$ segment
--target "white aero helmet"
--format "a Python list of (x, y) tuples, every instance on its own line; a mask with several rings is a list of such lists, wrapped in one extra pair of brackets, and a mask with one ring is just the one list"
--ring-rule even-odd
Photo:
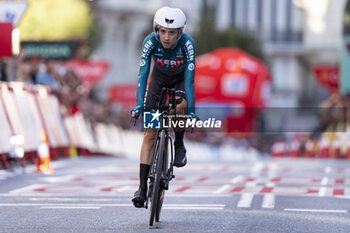
[(155, 13), (153, 25), (154, 29), (157, 34), (158, 31), (160, 26), (167, 28), (176, 29), (180, 29), (183, 33), (186, 22), (186, 17), (182, 10), (178, 8), (171, 8), (166, 6), (161, 8)]

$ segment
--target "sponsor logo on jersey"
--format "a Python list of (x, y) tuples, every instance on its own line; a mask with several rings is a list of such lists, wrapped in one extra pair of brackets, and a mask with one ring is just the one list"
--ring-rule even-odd
[(145, 65), (146, 63), (144, 59), (141, 59), (140, 64), (141, 67)]
[(192, 61), (194, 61), (194, 48), (191, 42), (191, 41), (188, 40), (185, 44), (187, 51), (187, 58), (189, 62)]
[(171, 72), (175, 71), (177, 69), (182, 65), (184, 64), (184, 59), (182, 58), (175, 60), (171, 60), (159, 58), (158, 57), (155, 61), (158, 66), (159, 66), (162, 70), (164, 66), (169, 67), (171, 68)]
[(178, 52), (176, 54), (176, 58), (184, 58), (184, 55), (182, 49), (181, 51), (181, 47)]
[(180, 47), (176, 54), (178, 56), (183, 56), (183, 53)]
[(144, 58), (146, 58), (149, 54), (153, 46), (153, 44), (151, 40), (149, 40), (144, 44), (143, 48), (142, 53), (143, 51), (142, 56)]
[(188, 66), (188, 70), (192, 71), (196, 68), (195, 67), (194, 63), (190, 63)]

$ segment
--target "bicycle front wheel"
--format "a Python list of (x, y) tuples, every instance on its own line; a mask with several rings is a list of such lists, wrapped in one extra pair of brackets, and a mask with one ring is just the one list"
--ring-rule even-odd
[[(165, 142), (163, 154), (162, 171), (162, 177), (164, 180), (161, 179), (161, 182), (166, 182), (165, 179), (166, 178), (168, 169), (168, 140), (166, 136)], [(160, 218), (161, 209), (163, 204), (165, 193), (164, 187), (161, 186), (160, 190), (159, 191), (159, 200), (157, 208), (156, 216), (155, 217), (155, 221), (158, 222)]]
[(163, 130), (160, 134), (160, 141), (159, 146), (155, 153), (155, 160), (154, 160), (156, 168), (155, 169), (155, 174), (152, 186), (152, 190), (150, 199), (151, 203), (150, 213), (149, 226), (153, 226), (154, 219), (157, 211), (158, 211), (158, 206), (160, 198), (160, 182), (162, 174), (163, 155), (165, 147), (165, 133)]

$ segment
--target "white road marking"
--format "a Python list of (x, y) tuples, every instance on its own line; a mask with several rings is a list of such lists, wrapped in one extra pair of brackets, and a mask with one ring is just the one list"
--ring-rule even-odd
[(116, 190), (119, 192), (122, 192), (128, 190), (128, 189), (132, 189), (134, 187), (132, 186), (125, 186)]
[(171, 207), (225, 207), (225, 204), (165, 204), (162, 206)]
[[(0, 207), (39, 207), (42, 209), (99, 209), (103, 207), (131, 207), (134, 205), (130, 204), (93, 204), (95, 205), (87, 204), (73, 204), (69, 205), (65, 204), (61, 204), (39, 203), (34, 203), (36, 204), (30, 203), (0, 203)], [(222, 210), (225, 208), (225, 204), (164, 204), (163, 207), (164, 209), (175, 210)]]
[[(26, 207), (43, 206), (41, 207), (50, 206), (50, 207), (54, 206), (58, 207), (62, 206), (66, 207), (67, 206), (66, 202), (65, 204), (61, 204), (43, 203), (0, 203), (0, 207)], [(127, 207), (132, 206), (131, 202), (130, 204), (94, 204), (93, 206), (90, 204), (71, 204), (70, 207), (111, 207)]]
[(190, 197), (188, 198), (195, 197), (199, 197), (197, 198), (202, 197), (232, 197), (232, 194), (218, 194), (210, 193), (204, 194), (206, 193), (202, 194), (175, 194), (171, 193), (167, 194), (166, 192), (165, 196), (168, 197)]
[(319, 191), (318, 196), (322, 197), (326, 195), (327, 188), (325, 187), (321, 187)]
[(257, 186), (257, 182), (246, 182), (245, 185), (247, 187), (253, 187)]
[[(84, 200), (84, 198), (92, 198), (97, 196), (99, 195), (88, 193), (84, 194), (80, 193), (54, 193), (56, 194), (48, 193), (0, 193), (0, 197), (59, 197), (57, 198), (62, 197), (62, 198), (67, 197), (83, 197), (82, 200)], [(188, 198), (193, 198), (193, 197), (197, 198), (226, 197), (232, 197), (233, 195), (234, 194), (230, 194), (222, 193), (224, 194), (204, 193), (202, 194), (198, 193), (190, 193), (186, 194), (174, 193), (166, 193), (166, 197), (177, 198), (177, 197)], [(107, 196), (114, 197), (127, 198), (131, 198), (133, 194), (134, 193), (126, 194), (121, 194), (109, 193), (105, 193), (104, 192), (103, 197), (109, 197)]]
[(324, 186), (328, 184), (329, 182), (329, 178), (328, 177), (324, 177), (321, 182), (321, 185), (325, 185)]
[(275, 204), (275, 195), (271, 194), (265, 194), (263, 197), (263, 201), (262, 208), (268, 208), (273, 209)]
[(277, 176), (278, 167), (277, 163), (274, 162), (269, 165), (268, 176), (269, 179), (273, 178)]
[(40, 187), (42, 187), (42, 185), (38, 184), (34, 184), (32, 185), (26, 186), (22, 188), (16, 189), (9, 192), (12, 194), (22, 193), (24, 192), (25, 194), (26, 190), (27, 192), (30, 191), (31, 191)]
[(261, 171), (264, 166), (264, 163), (260, 162), (256, 163), (252, 168), (251, 171), (252, 173), (259, 172)]
[(256, 163), (251, 169), (251, 172), (250, 176), (253, 177), (255, 177), (256, 178), (261, 176), (261, 172), (265, 165), (264, 163), (260, 162)]
[(223, 210), (224, 207), (168, 207), (164, 206), (164, 209), (171, 210)]
[(39, 207), (42, 209), (99, 209), (102, 207), (79, 207), (63, 206), (45, 206), (43, 207)]
[(311, 212), (328, 213), (347, 213), (347, 210), (331, 210), (315, 209), (291, 209), (287, 208), (285, 209), (284, 210), (284, 211), (297, 212)]
[(101, 201), (105, 202), (106, 201), (121, 201), (126, 199), (118, 198), (29, 198), (30, 201), (68, 201)]
[(331, 174), (332, 168), (328, 166), (328, 167), (325, 168), (325, 173), (329, 174), (330, 172)]
[(165, 204), (163, 205), (164, 209), (173, 210), (222, 210), (226, 207), (225, 206), (224, 204)]
[(247, 208), (251, 207), (251, 204), (253, 200), (254, 196), (254, 194), (249, 193), (246, 193), (242, 194), (240, 199), (237, 205), (238, 208)]
[(219, 194), (224, 192), (231, 187), (229, 186), (231, 185), (224, 185), (222, 186), (218, 189), (215, 191), (214, 190), (214, 194)]
[(54, 183), (63, 182), (72, 181), (73, 177), (74, 178), (76, 177), (72, 175), (67, 175), (63, 176), (59, 176), (51, 177), (46, 177), (42, 178), (42, 180), (50, 183)]
[(244, 176), (240, 175), (241, 176), (237, 176), (232, 179), (231, 183), (235, 183), (234, 184), (243, 182), (244, 178)]

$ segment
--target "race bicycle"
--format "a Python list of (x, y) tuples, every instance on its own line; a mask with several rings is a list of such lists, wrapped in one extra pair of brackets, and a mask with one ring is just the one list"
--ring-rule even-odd
[[(150, 212), (149, 225), (153, 226), (154, 221), (159, 222), (161, 210), (162, 208), (165, 192), (169, 187), (169, 183), (175, 176), (173, 172), (174, 152), (173, 145), (173, 141), (169, 133), (169, 127), (163, 127), (163, 124), (160, 124), (160, 128), (157, 129), (153, 152), (151, 165), (149, 174), (148, 176), (149, 180), (147, 196), (147, 200), (144, 207), (147, 209), (150, 202)], [(166, 121), (165, 122), (167, 126), (170, 118), (170, 111), (175, 112), (172, 115), (176, 116), (176, 105), (181, 103), (182, 99), (175, 99), (175, 89), (163, 88), (160, 97), (154, 96), (157, 100), (157, 109), (160, 114), (160, 122)]]

